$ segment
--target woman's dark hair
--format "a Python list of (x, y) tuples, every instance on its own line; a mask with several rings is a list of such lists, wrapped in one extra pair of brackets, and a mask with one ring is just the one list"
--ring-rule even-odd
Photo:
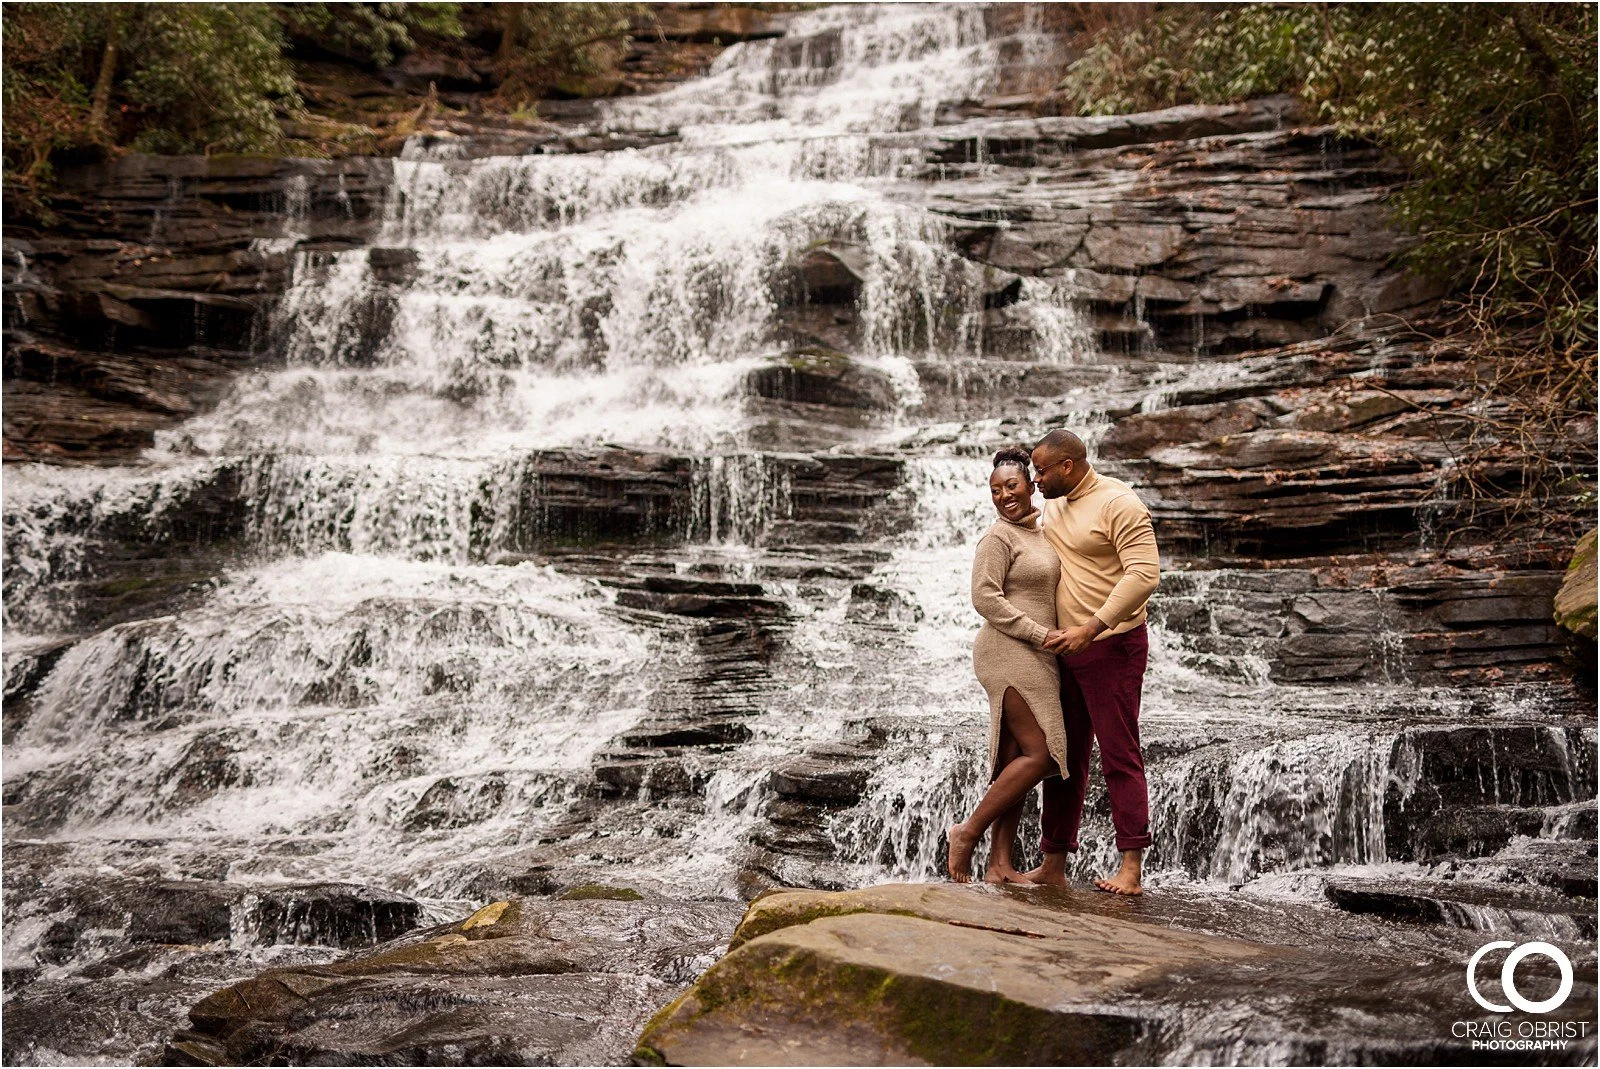
[(1027, 451), (1019, 447), (1006, 447), (998, 451), (993, 457), (993, 468), (998, 468), (1005, 465), (1013, 465), (1019, 468), (1024, 479), (1031, 479), (1031, 456)]

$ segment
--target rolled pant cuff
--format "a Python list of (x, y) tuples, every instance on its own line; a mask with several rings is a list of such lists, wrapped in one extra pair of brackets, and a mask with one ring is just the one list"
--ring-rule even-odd
[(1051, 854), (1070, 853), (1076, 853), (1079, 848), (1079, 844), (1075, 842), (1068, 844), (1061, 844), (1047, 838), (1041, 837), (1039, 845), (1042, 852)]
[(1119, 835), (1116, 839), (1116, 849), (1120, 851), (1148, 849), (1153, 843), (1153, 836), (1147, 835), (1125, 838)]

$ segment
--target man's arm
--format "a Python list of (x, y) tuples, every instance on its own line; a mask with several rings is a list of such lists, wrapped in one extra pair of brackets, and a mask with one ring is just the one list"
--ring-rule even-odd
[(1104, 629), (1113, 628), (1139, 610), (1158, 587), (1160, 574), (1158, 550), (1148, 509), (1132, 494), (1124, 494), (1106, 503), (1103, 520), (1107, 534), (1117, 554), (1124, 573), (1103, 604), (1093, 615)]

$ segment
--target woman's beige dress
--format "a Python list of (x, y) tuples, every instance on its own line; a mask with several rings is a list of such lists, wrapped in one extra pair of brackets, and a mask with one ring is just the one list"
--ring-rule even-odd
[(1017, 523), (1000, 518), (978, 543), (972, 573), (972, 604), (986, 621), (974, 641), (973, 658), (975, 671), (990, 699), (989, 766), (991, 779), (998, 774), (997, 761), (1006, 689), (1015, 689), (1026, 702), (1044, 734), (1060, 775), (1067, 776), (1067, 747), (1059, 691), (1059, 670), (1055, 656), (1040, 647), (1048, 632), (1056, 627), (1055, 593), (1060, 572), (1059, 558), (1036, 525), (1040, 514), (1036, 510)]

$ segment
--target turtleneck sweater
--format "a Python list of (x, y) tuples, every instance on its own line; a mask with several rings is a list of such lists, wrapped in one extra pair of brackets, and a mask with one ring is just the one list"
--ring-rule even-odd
[(1091, 470), (1069, 494), (1044, 502), (1042, 533), (1060, 558), (1061, 570), (1056, 590), (1057, 626), (1064, 629), (1084, 625), (1093, 616), (1107, 627), (1095, 641), (1136, 628), (1145, 622), (1147, 602), (1159, 583), (1159, 555), (1148, 509), (1125, 483)]

